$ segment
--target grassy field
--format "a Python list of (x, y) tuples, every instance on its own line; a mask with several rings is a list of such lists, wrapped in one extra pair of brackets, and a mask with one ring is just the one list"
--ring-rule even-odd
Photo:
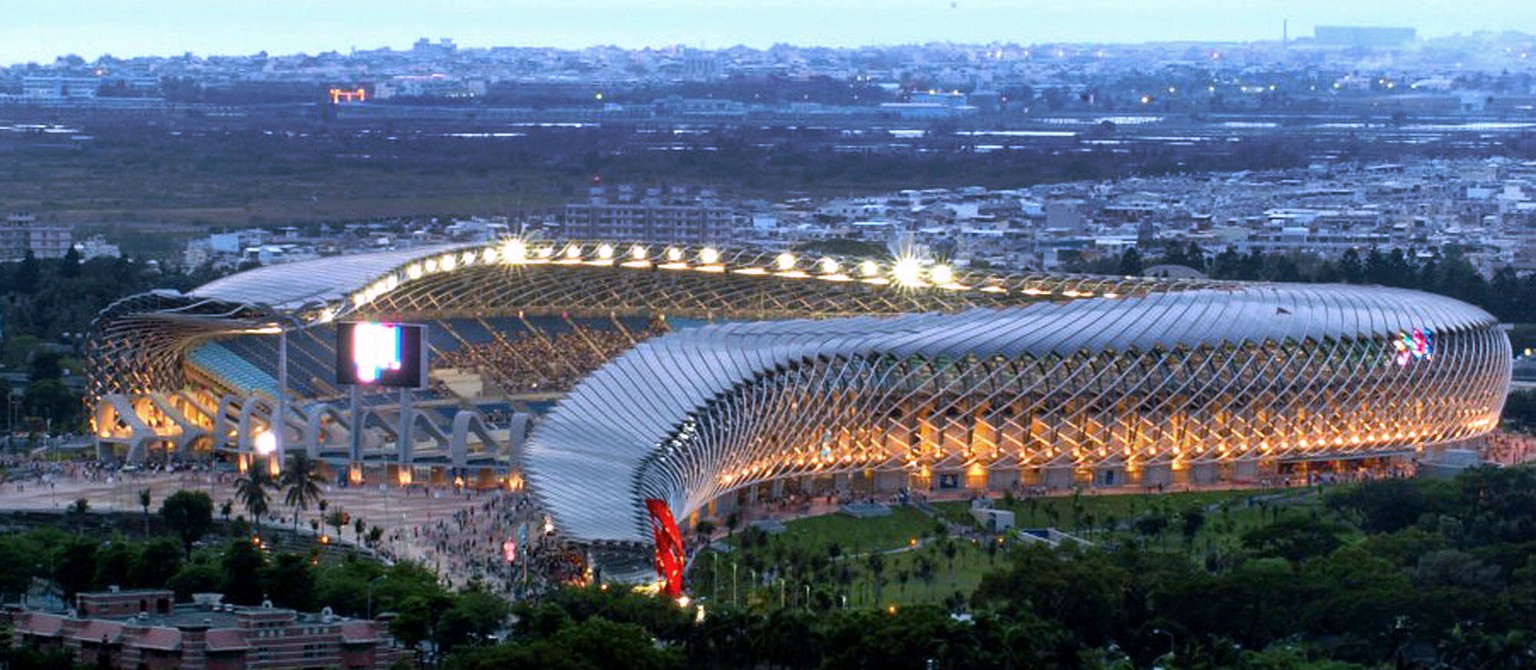
[(831, 545), (837, 544), (843, 553), (856, 554), (871, 551), (885, 551), (907, 546), (915, 538), (922, 538), (935, 533), (938, 524), (914, 508), (893, 508), (890, 516), (858, 519), (841, 514), (835, 514), (796, 520), (787, 523), (785, 532), (773, 538), (775, 542), (783, 544), (786, 548), (799, 547), (813, 553), (825, 553)]
[[(950, 601), (969, 597), (986, 573), (1006, 563), (1009, 552), (1025, 545), (1016, 535), (983, 533), (970, 518), (968, 501), (934, 503), (934, 518), (914, 508), (893, 508), (891, 516), (860, 519), (837, 514), (787, 521), (783, 534), (770, 534), (753, 529), (729, 539), (730, 551), (701, 557), (693, 573), (695, 593), (729, 600), (733, 578), (738, 601), (773, 607), (781, 597), (791, 605), (811, 595), (811, 603), (858, 606)], [(1020, 528), (1053, 527), (1094, 544), (1133, 542), (1164, 550), (1187, 552), (1193, 562), (1238, 549), (1243, 533), (1283, 515), (1323, 513), (1316, 490), (1210, 491), (1138, 495), (1081, 495), (1031, 498), (1009, 501), (994, 499), (996, 507), (1014, 510)], [(872, 555), (877, 552), (881, 578), (877, 600)]]

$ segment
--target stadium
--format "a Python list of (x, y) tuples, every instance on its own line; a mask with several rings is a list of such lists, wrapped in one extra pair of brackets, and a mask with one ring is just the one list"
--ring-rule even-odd
[[(186, 292), (158, 291), (123, 298), (98, 316), (89, 344), (89, 395), (99, 453), (116, 459), (212, 458), (247, 468), (279, 424), (278, 450), (302, 449), (324, 462), (338, 482), (528, 487), (564, 538), (590, 544), (646, 545), (654, 532), (646, 500), (662, 500), (680, 520), (719, 517), (757, 497), (790, 487), (807, 492), (983, 491), (1028, 486), (1133, 486), (1251, 480), (1317, 463), (1402, 461), (1474, 442), (1496, 427), (1511, 373), (1509, 342), (1489, 313), (1448, 298), (1392, 288), (963, 271), (913, 257), (860, 259), (707, 247), (508, 239), (494, 244), (436, 246), (315, 260), (245, 271)], [(338, 323), (360, 321), (425, 324), (431, 364), (426, 386), (395, 391), (336, 383)]]

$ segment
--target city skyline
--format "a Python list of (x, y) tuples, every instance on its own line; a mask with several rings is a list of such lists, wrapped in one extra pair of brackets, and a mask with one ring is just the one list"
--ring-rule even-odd
[[(1369, 25), (1415, 27), (1424, 38), (1536, 24), (1536, 7), (1502, 0), (1472, 0), (1455, 4), (1423, 0), (1394, 3), (1386, 13), (1381, 5), (1327, 3), (1319, 0), (1235, 4), (1204, 0), (1149, 4), (1120, 0), (1088, 0), (1068, 5), (998, 0), (899, 0), (874, 8), (862, 3), (816, 3), (809, 0), (624, 2), (580, 0), (555, 6), (468, 0), (451, 6), (408, 0), (383, 7), (355, 0), (318, 4), (284, 0), (262, 3), (227, 3), (210, 12), (207, 4), (186, 0), (103, 2), (96, 0), (64, 0), (57, 2), (25, 2), (0, 29), (0, 64), (51, 63), (58, 56), (73, 54), (91, 61), (106, 53), (121, 58), (178, 54), (219, 55), (313, 53), (387, 47), (404, 50), (420, 37), (452, 39), (462, 47), (515, 46), (574, 48), (603, 45), (637, 48), (679, 45), (712, 49), (742, 45), (761, 48), (776, 43), (836, 47), (942, 42), (973, 43), (1124, 43), (1186, 41), (1236, 42), (1280, 39), (1284, 23), (1291, 37), (1309, 36), (1316, 25)], [(537, 17), (524, 17), (524, 10), (537, 10)]]

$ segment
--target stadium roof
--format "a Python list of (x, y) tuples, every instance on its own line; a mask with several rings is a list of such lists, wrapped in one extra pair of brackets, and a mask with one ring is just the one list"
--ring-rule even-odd
[(194, 289), (188, 295), (238, 304), (263, 304), (279, 309), (297, 309), (308, 303), (334, 303), (345, 299), (385, 273), (411, 260), (474, 245), (454, 244), (419, 247), (377, 253), (330, 257), (262, 267), (226, 276)]
[[(645, 541), (649, 525), (639, 499), (659, 496), (684, 517), (719, 492), (685, 491), (642, 475), (655, 459), (698, 457), (668, 454), (668, 447), (711, 402), (758, 378), (820, 359), (888, 356), (932, 359), (1069, 356), (1082, 351), (1170, 349), (1206, 345), (1372, 336), (1418, 328), (1445, 330), (1491, 325), (1496, 319), (1476, 307), (1445, 297), (1399, 289), (1338, 285), (1254, 285), (1236, 289), (1153, 293), (1144, 297), (1046, 302), (1006, 309), (974, 309), (962, 313), (734, 323), (686, 330), (640, 344), (586, 378), (547, 416), (523, 451), (524, 474), (566, 535), (589, 540)], [(630, 518), (612, 514), (618, 508), (632, 511)], [(690, 499), (668, 499), (682, 492)]]

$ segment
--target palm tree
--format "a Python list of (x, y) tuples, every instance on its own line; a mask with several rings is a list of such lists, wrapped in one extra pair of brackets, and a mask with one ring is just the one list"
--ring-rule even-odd
[(294, 528), (296, 533), (300, 510), (305, 512), (312, 503), (321, 499), (321, 492), (317, 482), (316, 463), (303, 451), (290, 452), (289, 461), (281, 476), (279, 483), (280, 487), (285, 490), (284, 501), (288, 506), (295, 508), (294, 519)]
[(259, 532), (260, 522), (270, 508), (270, 495), (269, 490), (276, 487), (267, 469), (260, 464), (254, 464), (248, 469), (247, 474), (236, 481), (236, 496), (251, 515)]
[(149, 522), (149, 508), (151, 504), (151, 491), (148, 487), (138, 491), (138, 499), (140, 504), (143, 509), (144, 519), (144, 533), (147, 538), (149, 534), (148, 524)]

